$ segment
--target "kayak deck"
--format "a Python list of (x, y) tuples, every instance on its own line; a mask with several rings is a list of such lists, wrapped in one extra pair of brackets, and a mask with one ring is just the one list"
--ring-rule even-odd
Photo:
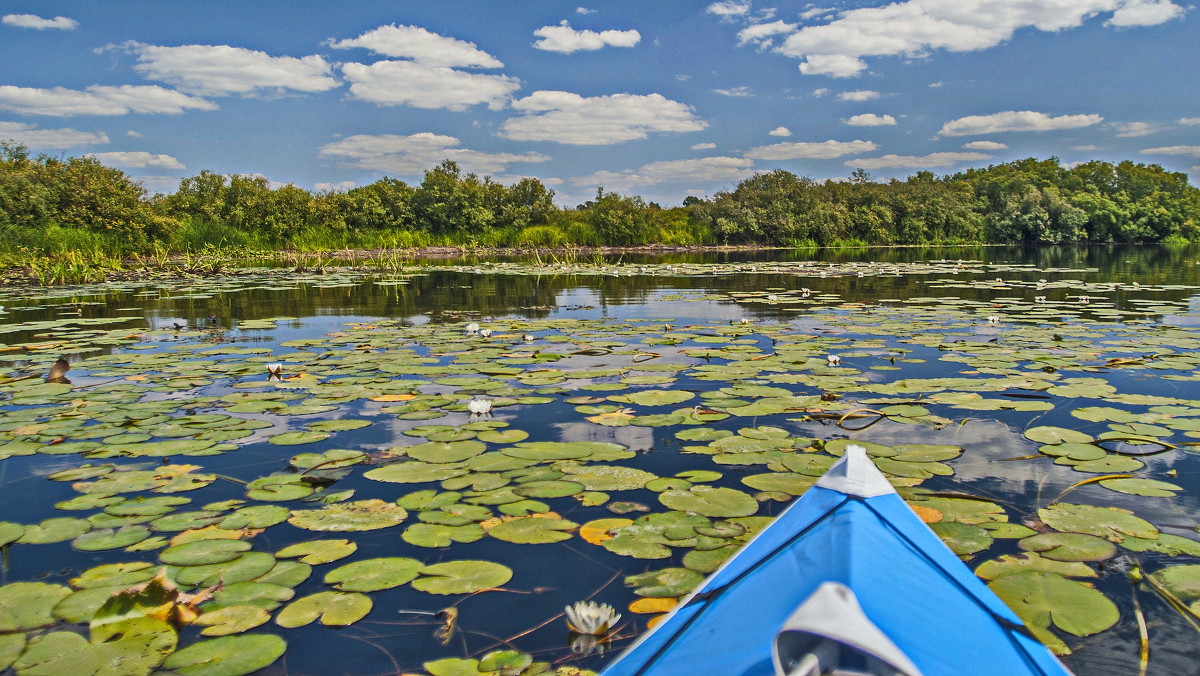
[(909, 508), (859, 447), (852, 447), (830, 472), (688, 596), (673, 611), (604, 670), (604, 676), (723, 674), (727, 676), (769, 676), (775, 673), (771, 651), (777, 634), (797, 608), (825, 582), (835, 582), (852, 590), (863, 612), (911, 661), (924, 676), (971, 674), (1070, 674), (1042, 644), (1028, 634), (1020, 619), (976, 577)]

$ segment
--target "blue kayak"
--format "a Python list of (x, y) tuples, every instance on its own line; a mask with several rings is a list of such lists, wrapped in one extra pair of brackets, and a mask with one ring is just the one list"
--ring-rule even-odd
[(1030, 632), (1016, 615), (969, 570), (911, 510), (859, 446), (851, 445), (843, 457), (809, 490), (602, 672), (603, 676), (694, 676), (698, 673), (725, 676), (818, 676), (822, 674), (879, 674), (913, 676), (1071, 674)]

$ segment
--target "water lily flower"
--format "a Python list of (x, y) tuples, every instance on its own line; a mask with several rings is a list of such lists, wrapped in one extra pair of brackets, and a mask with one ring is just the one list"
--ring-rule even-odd
[(580, 601), (565, 607), (568, 627), (573, 632), (577, 634), (596, 636), (604, 636), (610, 633), (621, 616), (611, 605), (598, 603), (591, 601)]
[(282, 380), (282, 363), (269, 363), (265, 365), (268, 373), (268, 381), (271, 382)]
[(524, 334), (523, 339), (526, 342), (531, 342), (537, 339), (535, 336), (531, 334)]
[(766, 297), (768, 301), (775, 301), (779, 300), (777, 294), (768, 294)]
[(489, 399), (473, 399), (468, 402), (468, 408), (473, 416), (480, 416), (489, 415), (492, 409), (493, 401)]
[(993, 316), (988, 316), (986, 321), (990, 324), (997, 324), (1001, 321), (999, 316)]
[(806, 298), (810, 296), (811, 295), (811, 291), (809, 288), (805, 287), (801, 289), (801, 296)]
[(1035, 296), (1034, 298), (1034, 302), (1037, 303), (1042, 303), (1047, 301), (1047, 296), (1042, 295), (1040, 296)]
[(832, 366), (836, 366), (840, 364), (841, 358), (839, 355), (831, 354), (827, 355), (827, 359), (828, 365)]
[(1082, 304), (1088, 304), (1090, 301), (1090, 296), (1086, 295), (1082, 295), (1078, 296), (1078, 302)]
[(492, 329), (480, 329), (478, 332), (481, 337), (486, 338), (490, 337), (492, 334)]
[(480, 328), (479, 324), (473, 322), (466, 325), (465, 330), (467, 334), (475, 334), (479, 332)]

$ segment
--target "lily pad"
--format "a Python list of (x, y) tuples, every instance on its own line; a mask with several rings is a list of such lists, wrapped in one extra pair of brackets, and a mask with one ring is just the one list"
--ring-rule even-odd
[(1158, 529), (1148, 522), (1135, 516), (1130, 511), (1112, 507), (1103, 507), (1063, 503), (1058, 503), (1038, 510), (1039, 516), (1044, 523), (1061, 532), (1074, 532), (1095, 535), (1119, 544), (1127, 536), (1142, 538), (1152, 538), (1158, 535)]
[(373, 604), (369, 596), (359, 593), (350, 593), (331, 591), (324, 591), (300, 598), (286, 606), (276, 616), (276, 624), (282, 627), (291, 628), (307, 625), (319, 618), (322, 624), (328, 626), (347, 626), (363, 618), (371, 611)]
[(639, 596), (646, 597), (678, 597), (690, 591), (702, 582), (703, 578), (700, 573), (686, 568), (668, 568), (626, 577), (625, 582), (626, 587), (634, 587), (634, 593)]
[(342, 591), (367, 592), (389, 589), (406, 583), (417, 577), (424, 564), (416, 559), (397, 557), (386, 557), (362, 560), (347, 564), (328, 572), (323, 580)]
[(487, 529), (487, 534), (497, 539), (515, 543), (528, 544), (542, 544), (563, 541), (571, 538), (570, 530), (576, 528), (578, 524), (564, 519), (552, 518), (543, 518), (536, 516), (520, 517), (501, 522)]
[(286, 651), (286, 642), (277, 635), (263, 633), (228, 636), (197, 642), (170, 655), (162, 664), (163, 668), (187, 676), (242, 676), (266, 667), (275, 662)]
[(758, 510), (758, 504), (753, 497), (739, 491), (728, 488), (697, 485), (688, 490), (668, 490), (658, 495), (660, 502), (671, 509), (713, 517), (736, 517), (754, 515)]
[(1087, 636), (1101, 632), (1113, 626), (1119, 618), (1119, 610), (1107, 597), (1089, 585), (1052, 573), (1029, 571), (1004, 576), (987, 585), (1028, 624), (1044, 628), (1054, 627), (1076, 636)]
[(301, 562), (312, 565), (316, 565), (336, 561), (351, 555), (357, 550), (357, 544), (349, 540), (342, 539), (338, 540), (315, 540), (288, 546), (275, 553), (278, 558), (289, 558), (298, 557)]
[(441, 595), (466, 594), (501, 586), (509, 581), (513, 574), (511, 569), (498, 563), (474, 560), (461, 560), (434, 564), (421, 569), (421, 576), (411, 583), (414, 588), (424, 592)]
[(396, 526), (403, 522), (407, 516), (407, 511), (397, 505), (377, 499), (369, 499), (329, 505), (323, 508), (308, 510), (293, 510), (288, 522), (297, 527), (317, 531), (345, 532), (374, 530)]
[(1045, 558), (1060, 561), (1076, 561), (1095, 562), (1109, 559), (1117, 553), (1117, 547), (1111, 542), (1098, 536), (1079, 533), (1041, 533), (1018, 541), (1018, 545), (1023, 551), (1036, 552)]

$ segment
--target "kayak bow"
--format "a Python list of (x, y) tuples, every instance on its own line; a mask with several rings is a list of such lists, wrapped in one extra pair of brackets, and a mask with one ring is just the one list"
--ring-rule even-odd
[(833, 672), (917, 676), (1071, 674), (1030, 632), (1019, 618), (965, 566), (913, 512), (858, 445), (850, 445), (843, 457), (810, 489), (603, 671), (603, 676), (655, 676), (709, 674), (729, 676), (807, 676)]

